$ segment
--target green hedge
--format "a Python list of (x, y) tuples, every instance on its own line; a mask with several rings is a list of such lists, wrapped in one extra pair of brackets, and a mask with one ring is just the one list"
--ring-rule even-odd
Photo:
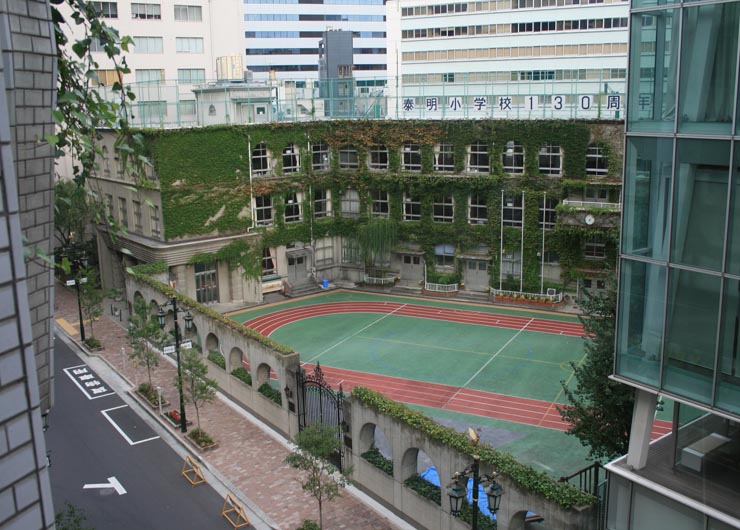
[(250, 386), (252, 385), (252, 381), (251, 374), (243, 367), (239, 367), (231, 371), (232, 375), (246, 384)]
[[(595, 503), (596, 499), (569, 484), (557, 482), (547, 475), (519, 462), (511, 455), (497, 451), (487, 445), (481, 445), (473, 449), (481, 458), (481, 462), (489, 463), (496, 471), (506, 476), (521, 489), (540, 495), (566, 509), (578, 506), (589, 506)], [(473, 450), (468, 437), (464, 434), (439, 424), (423, 414), (385, 397), (378, 393), (363, 387), (355, 387), (352, 392), (352, 397), (376, 411), (389, 416), (421, 432), (433, 440), (465, 454), (470, 454)]]
[(217, 365), (221, 368), (225, 370), (226, 366), (225, 359), (221, 353), (217, 351), (209, 351), (207, 358), (212, 362)]
[(282, 406), (282, 396), (280, 391), (275, 389), (267, 382), (258, 387), (258, 391), (266, 397), (274, 401), (278, 405)]
[(156, 261), (149, 263), (145, 263), (133, 266), (131, 269), (138, 274), (149, 276), (157, 274), (168, 273), (169, 267), (167, 263), (163, 261)]
[(374, 447), (362, 454), (360, 456), (389, 476), (393, 476), (393, 461), (384, 457), (377, 448)]
[(441, 504), (441, 488), (427, 481), (418, 474), (414, 474), (403, 482), (405, 486), (415, 491), (424, 497), (440, 506)]

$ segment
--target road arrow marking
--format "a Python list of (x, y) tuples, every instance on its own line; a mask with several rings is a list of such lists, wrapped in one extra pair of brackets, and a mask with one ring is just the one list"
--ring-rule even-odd
[(119, 481), (114, 477), (108, 477), (108, 482), (104, 483), (96, 484), (87, 484), (83, 485), (83, 489), (103, 489), (112, 488), (116, 490), (119, 495), (123, 495), (127, 493), (126, 491)]

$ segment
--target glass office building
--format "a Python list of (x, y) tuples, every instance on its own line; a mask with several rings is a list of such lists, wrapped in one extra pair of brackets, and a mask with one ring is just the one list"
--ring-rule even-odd
[[(698, 529), (740, 528), (740, 366), (738, 356), (740, 333), (740, 120), (738, 105), (738, 40), (740, 32), (740, 2), (632, 0), (631, 13), (620, 285), (614, 378), (637, 388), (629, 454), (607, 466), (610, 472), (606, 528), (624, 530), (663, 528)], [(657, 394), (676, 399), (672, 434), (649, 445)]]

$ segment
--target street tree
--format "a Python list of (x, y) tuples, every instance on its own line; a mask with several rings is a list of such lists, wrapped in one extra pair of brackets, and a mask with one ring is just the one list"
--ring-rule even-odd
[(59, 246), (63, 251), (68, 249), (78, 242), (83, 242), (87, 240), (87, 232), (94, 219), (95, 205), (87, 189), (78, 185), (74, 181), (66, 180), (60, 180), (55, 183), (54, 198), (54, 233)]
[[(213, 401), (218, 385), (216, 381), (207, 377), (208, 368), (198, 352), (194, 349), (188, 349), (181, 352), (180, 360), (182, 375), (182, 388), (186, 403), (191, 403), (195, 409), (198, 429), (200, 431), (200, 426), (199, 409), (204, 405)], [(175, 377), (175, 386), (179, 392), (180, 386), (179, 379)]]
[(156, 316), (150, 314), (149, 306), (143, 298), (137, 297), (134, 301), (133, 313), (129, 317), (128, 337), (132, 345), (132, 351), (129, 357), (133, 360), (140, 366), (145, 367), (147, 371), (148, 381), (151, 388), (152, 386), (151, 371), (159, 365), (159, 353), (154, 349), (153, 344), (163, 342), (165, 334), (161, 329)]
[(588, 447), (590, 456), (597, 459), (611, 459), (627, 452), (635, 392), (631, 388), (608, 378), (612, 374), (615, 349), (615, 323), (617, 300), (616, 281), (613, 273), (609, 273), (606, 282), (606, 288), (598, 292), (584, 291), (585, 298), (579, 302), (584, 314), (580, 317), (585, 333), (585, 360), (580, 364), (570, 363), (574, 371), (575, 387), (561, 381), (568, 404), (559, 408), (560, 416), (571, 425), (566, 433), (576, 436), (584, 446)]
[(86, 341), (89, 347), (95, 347), (99, 346), (99, 342), (94, 336), (94, 329), (93, 324), (103, 313), (102, 303), (104, 298), (104, 292), (100, 287), (98, 274), (96, 269), (92, 268), (79, 269), (75, 280), (78, 282), (80, 303), (84, 317), (88, 320), (89, 328), (89, 336)]
[(306, 428), (297, 435), (295, 440), (297, 447), (285, 460), (288, 465), (303, 472), (302, 489), (312, 495), (318, 501), (319, 517), (319, 527), (323, 529), (323, 505), (341, 495), (341, 490), (349, 484), (351, 469), (340, 472), (337, 467), (330, 463), (328, 459), (334, 454), (341, 450), (341, 442), (337, 434), (337, 428), (322, 424), (315, 424)]

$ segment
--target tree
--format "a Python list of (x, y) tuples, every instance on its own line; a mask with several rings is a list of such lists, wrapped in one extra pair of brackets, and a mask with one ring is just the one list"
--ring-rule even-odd
[(561, 381), (569, 405), (559, 408), (560, 416), (571, 425), (566, 433), (576, 436), (584, 446), (589, 447), (591, 457), (599, 459), (610, 459), (627, 453), (634, 399), (633, 388), (608, 379), (612, 373), (615, 350), (615, 323), (617, 299), (616, 282), (613, 272), (608, 274), (604, 291), (594, 293), (585, 290), (585, 298), (580, 303), (584, 313), (580, 318), (586, 334), (585, 341), (586, 358), (582, 364), (571, 363), (577, 385), (574, 389)]
[(152, 387), (151, 370), (159, 365), (159, 353), (151, 347), (153, 342), (162, 342), (165, 334), (161, 329), (157, 318), (149, 314), (149, 307), (145, 300), (139, 297), (135, 299), (133, 312), (129, 319), (128, 336), (132, 344), (132, 352), (129, 357), (137, 362), (138, 366), (146, 367), (149, 384)]
[[(188, 349), (181, 353), (180, 361), (182, 374), (182, 386), (186, 402), (190, 403), (195, 407), (198, 430), (200, 430), (199, 409), (202, 406), (213, 401), (218, 385), (216, 381), (206, 377), (208, 368), (197, 351), (193, 349)], [(175, 381), (175, 386), (179, 392), (180, 387), (178, 378), (176, 376)]]
[[(93, 322), (103, 314), (102, 302), (104, 298), (104, 294), (99, 285), (99, 280), (97, 271), (93, 268), (84, 268), (79, 271), (76, 278), (76, 282), (78, 283), (80, 302), (83, 314), (89, 322), (90, 335), (87, 342), (98, 344), (94, 336)], [(87, 281), (82, 282), (83, 278)]]
[(327, 459), (341, 449), (341, 442), (337, 434), (336, 427), (320, 424), (315, 424), (308, 427), (296, 436), (296, 449), (286, 457), (285, 462), (292, 467), (304, 472), (304, 480), (301, 484), (303, 490), (311, 494), (318, 501), (319, 515), (319, 527), (323, 529), (323, 503), (330, 502), (341, 494), (341, 489), (348, 485), (351, 469), (341, 472)]
[(358, 242), (365, 265), (369, 268), (383, 274), (383, 265), (390, 254), (398, 239), (398, 226), (396, 222), (390, 219), (378, 218), (374, 218), (358, 228)]
[(68, 502), (65, 502), (63, 510), (57, 513), (55, 517), (55, 523), (57, 530), (92, 530), (94, 529), (86, 524), (87, 519), (84, 510)]
[(94, 205), (86, 189), (68, 180), (60, 180), (55, 184), (54, 197), (55, 202), (54, 223), (55, 237), (62, 249), (66, 249), (76, 242), (83, 242), (87, 239), (86, 232), (93, 220), (95, 210)]

